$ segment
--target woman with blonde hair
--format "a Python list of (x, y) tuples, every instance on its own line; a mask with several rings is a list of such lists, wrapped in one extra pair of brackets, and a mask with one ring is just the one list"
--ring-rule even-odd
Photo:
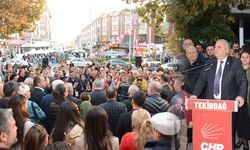
[(141, 109), (137, 109), (139, 110), (135, 110), (132, 114), (132, 125), (133, 131), (128, 133), (123, 136), (121, 142), (120, 146), (120, 150), (142, 150), (144, 146), (147, 141), (152, 139), (153, 137), (153, 129), (150, 122), (150, 118), (151, 118), (150, 114), (147, 110)]

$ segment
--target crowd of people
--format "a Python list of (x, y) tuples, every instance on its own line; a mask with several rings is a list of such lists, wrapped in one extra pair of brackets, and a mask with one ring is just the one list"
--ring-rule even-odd
[[(243, 50), (240, 55), (236, 55), (235, 50), (231, 51), (226, 40), (220, 40), (213, 44), (209, 44), (204, 51), (201, 44), (194, 45), (192, 41), (188, 39), (183, 42), (183, 47), (186, 53), (186, 61), (183, 65), (182, 70), (165, 70), (159, 66), (153, 69), (148, 66), (136, 68), (131, 67), (127, 68), (96, 63), (79, 68), (72, 65), (61, 64), (53, 68), (49, 66), (42, 68), (35, 68), (32, 66), (12, 66), (9, 64), (0, 69), (0, 75), (1, 79), (0, 86), (0, 149), (37, 150), (66, 150), (70, 149), (75, 150), (143, 150), (141, 149), (151, 150), (155, 149), (160, 150), (184, 150), (188, 147), (192, 147), (192, 112), (186, 108), (187, 103), (186, 98), (190, 97), (195, 98), (205, 98), (209, 96), (205, 85), (201, 83), (201, 77), (205, 83), (204, 69), (210, 70), (213, 65), (219, 57), (221, 51), (225, 53), (226, 58), (231, 58), (238, 63), (242, 67), (236, 66), (243, 72), (240, 79), (236, 78), (232, 75), (230, 79), (238, 84), (234, 87), (235, 94), (229, 98), (239, 101), (240, 109), (236, 116), (235, 126), (239, 140), (235, 146), (239, 149), (243, 144), (244, 150), (248, 149), (249, 129), (249, 91), (247, 94), (247, 79), (250, 79), (249, 67), (250, 59), (250, 54), (249, 50)], [(220, 99), (227, 98), (220, 87), (220, 98), (212, 97), (212, 99)]]

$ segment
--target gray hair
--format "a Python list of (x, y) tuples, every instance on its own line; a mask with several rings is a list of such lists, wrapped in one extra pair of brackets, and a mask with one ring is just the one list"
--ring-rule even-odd
[(10, 129), (9, 128), (9, 119), (13, 116), (12, 109), (8, 108), (10, 109), (1, 109), (0, 107), (0, 133), (3, 132), (8, 133)]
[[(185, 50), (187, 49), (185, 48), (188, 48), (190, 46), (194, 46), (194, 44), (192, 40), (191, 39), (188, 39), (184, 40), (182, 45)], [(191, 44), (187, 47), (184, 45), (186, 44), (188, 43)]]
[(55, 89), (57, 85), (61, 84), (65, 84), (64, 83), (62, 80), (58, 79), (56, 81), (55, 79), (52, 83), (52, 90), (54, 90)]
[(226, 48), (230, 49), (230, 45), (228, 41), (224, 39), (220, 39), (215, 42), (223, 42), (224, 43)]
[(73, 94), (73, 87), (72, 83), (67, 83), (66, 86), (68, 90), (68, 93), (71, 97)]
[(97, 89), (103, 89), (103, 82), (100, 80), (98, 79), (93, 82), (94, 86), (95, 91)]
[(185, 50), (187, 54), (187, 51), (191, 50), (195, 50), (198, 54), (198, 52), (197, 48), (193, 46), (190, 46)]
[(29, 85), (33, 85), (33, 78), (29, 77), (24, 80), (24, 84)]
[(140, 90), (139, 89), (136, 85), (131, 85), (128, 90), (129, 96), (130, 97), (134, 97), (135, 93), (136, 93)]
[(154, 81), (149, 84), (149, 89), (150, 87), (152, 91), (155, 92), (160, 93), (162, 91), (162, 87), (160, 83), (161, 82)]

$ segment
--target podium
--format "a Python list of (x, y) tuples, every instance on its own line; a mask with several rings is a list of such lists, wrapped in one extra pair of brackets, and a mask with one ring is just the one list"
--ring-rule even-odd
[(192, 110), (193, 133), (193, 149), (196, 150), (232, 150), (232, 112), (237, 112), (238, 110), (238, 105), (236, 101), (230, 100), (219, 100), (199, 99), (188, 99), (188, 109)]

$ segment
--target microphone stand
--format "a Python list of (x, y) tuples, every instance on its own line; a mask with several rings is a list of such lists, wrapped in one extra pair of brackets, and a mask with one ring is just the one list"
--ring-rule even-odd
[(214, 60), (210, 62), (199, 66), (195, 67), (182, 71), (182, 73), (187, 73), (194, 70), (199, 69), (206, 66), (211, 65), (212, 68), (213, 64), (213, 62), (216, 60)]

